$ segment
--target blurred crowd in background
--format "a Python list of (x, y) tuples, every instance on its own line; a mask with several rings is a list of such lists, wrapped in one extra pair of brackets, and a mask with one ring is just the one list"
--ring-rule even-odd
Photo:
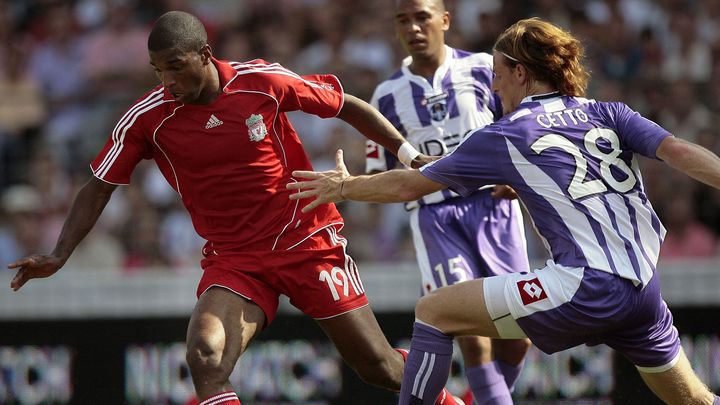
[[(260, 58), (279, 63), (301, 74), (332, 73), (341, 78), (345, 91), (369, 101), (374, 87), (397, 69), (404, 55), (394, 35), (394, 0), (143, 0), (12, 1), (0, 1), (0, 262), (7, 263), (30, 253), (46, 253), (52, 249), (76, 190), (91, 177), (89, 165), (119, 118), (134, 101), (157, 83), (149, 64), (145, 41), (153, 20), (167, 10), (183, 10), (198, 15), (206, 25), (216, 58), (240, 61)], [(518, 19), (536, 15), (569, 29), (586, 43), (588, 65), (593, 76), (587, 97), (605, 101), (622, 101), (675, 134), (720, 153), (720, 0), (446, 0), (446, 4), (453, 17), (446, 43), (459, 49), (490, 52), (496, 36)], [(140, 165), (129, 187), (119, 187), (99, 223), (74, 254), (68, 267), (130, 271), (153, 267), (175, 271), (196, 270), (202, 244), (178, 198), (151, 163)], [(663, 260), (716, 257), (720, 232), (720, 193), (676, 173), (656, 161), (641, 159), (647, 193), (670, 232), (661, 255)], [(340, 208), (344, 215), (350, 252), (358, 262), (409, 261), (415, 257), (403, 206), (342, 202)], [(342, 146), (351, 173), (364, 171), (364, 137), (338, 119), (323, 120), (292, 112), (291, 117), (317, 170), (334, 166), (334, 151)], [(529, 254), (536, 261), (548, 256), (528, 228)]]

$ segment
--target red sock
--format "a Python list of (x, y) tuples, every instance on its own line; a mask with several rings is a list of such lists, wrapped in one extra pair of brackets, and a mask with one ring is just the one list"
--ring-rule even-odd
[(395, 351), (399, 352), (402, 356), (404, 361), (406, 361), (409, 353), (410, 352), (406, 349), (394, 348)]
[(241, 405), (240, 401), (235, 392), (230, 391), (230, 392), (221, 393), (210, 397), (202, 401), (197, 405)]

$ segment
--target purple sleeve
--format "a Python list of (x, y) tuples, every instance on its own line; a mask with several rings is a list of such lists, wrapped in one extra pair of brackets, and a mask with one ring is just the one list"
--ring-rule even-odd
[(649, 119), (643, 117), (623, 103), (616, 102), (614, 103), (605, 103), (604, 107), (605, 113), (609, 114), (610, 121), (615, 123), (616, 127), (616, 131), (622, 142), (630, 149), (635, 152), (650, 158), (658, 159), (656, 152), (658, 147), (662, 140), (671, 135), (668, 131)]
[(499, 132), (499, 127), (491, 124), (470, 134), (466, 139), (451, 152), (440, 159), (423, 166), (420, 170), (422, 175), (433, 181), (441, 183), (462, 196), (466, 196), (472, 193), (482, 186), (492, 184), (501, 183), (501, 166), (496, 158), (507, 154), (502, 149), (501, 141), (504, 139)]

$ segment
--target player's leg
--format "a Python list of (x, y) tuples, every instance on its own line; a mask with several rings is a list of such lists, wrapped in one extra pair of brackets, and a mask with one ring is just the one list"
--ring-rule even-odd
[(211, 287), (201, 295), (190, 319), (187, 335), (187, 360), (199, 402), (203, 405), (210, 399), (212, 404), (222, 405), (239, 404), (238, 398), (229, 382), (229, 377), (237, 361), (252, 339), (259, 333), (266, 321), (265, 312), (257, 305), (226, 288)]
[[(584, 315), (587, 309), (582, 302), (578, 304), (573, 302), (575, 294), (586, 295), (606, 294), (604, 290), (598, 287), (592, 278), (597, 272), (590, 272), (589, 281), (585, 281), (586, 271), (582, 268), (569, 268), (549, 263), (545, 268), (528, 273), (515, 273), (469, 281), (441, 288), (420, 299), (416, 307), (416, 317), (410, 354), (405, 368), (401, 393), (401, 405), (427, 403), (425, 399), (436, 393), (426, 387), (434, 388), (436, 381), (443, 381), (447, 376), (449, 364), (443, 360), (452, 349), (452, 336), (476, 335), (506, 339), (524, 339), (528, 337), (544, 352), (551, 353), (569, 348), (585, 342), (585, 336), (604, 325), (594, 326), (595, 317)], [(414, 380), (428, 382), (413, 386)], [(434, 364), (423, 362), (424, 359), (433, 360)], [(590, 329), (575, 326), (587, 324)], [(608, 278), (615, 276), (604, 273)]]
[(687, 358), (681, 348), (680, 355), (675, 365), (667, 370), (659, 372), (654, 372), (650, 369), (644, 368), (639, 368), (640, 374), (643, 379), (651, 390), (661, 399), (665, 402), (672, 405), (680, 404), (695, 405), (713, 405), (720, 404), (720, 398), (711, 393), (708, 388), (704, 385), (693, 371)]
[(492, 342), (494, 350), (494, 360), (503, 376), (510, 393), (514, 391), (515, 384), (523, 367), (525, 356), (531, 345), (530, 339), (494, 339)]
[(501, 338), (485, 304), (484, 279), (476, 279), (439, 289), (421, 298), (416, 305), (415, 313), (417, 322), (428, 325), (445, 333), (454, 336), (485, 336), (493, 338)]
[(446, 381), (450, 370), (453, 340), (454, 336), (478, 335), (492, 337), (500, 337), (493, 321), (486, 308), (483, 287), (483, 279), (469, 281), (438, 289), (420, 299), (416, 307), (416, 321), (414, 327), (411, 348), (404, 374), (399, 404), (433, 404), (431, 398), (435, 398)]
[(714, 396), (696, 375), (682, 349), (678, 331), (673, 325), (672, 314), (661, 296), (659, 276), (655, 275), (642, 290), (638, 291), (627, 281), (623, 287), (634, 292), (624, 304), (635, 309), (635, 313), (611, 335), (605, 337), (604, 343), (621, 353), (635, 365), (643, 379), (653, 392), (665, 402), (671, 404), (712, 404)]
[(512, 399), (502, 372), (499, 368), (497, 362), (493, 360), (493, 344), (490, 338), (478, 336), (461, 336), (456, 339), (463, 356), (466, 376), (472, 395), (468, 392), (463, 398), (469, 401), (473, 398), (478, 405), (487, 405), (512, 404)]
[[(353, 368), (364, 382), (377, 386), (395, 391), (400, 390), (405, 364), (406, 354), (402, 354), (400, 350), (393, 349), (382, 332), (370, 307), (366, 306), (330, 318), (317, 320), (318, 324), (333, 342), (346, 363)], [(445, 390), (443, 382), (430, 404), (447, 405), (463, 405), (460, 401)]]
[(404, 362), (402, 355), (393, 349), (382, 332), (370, 307), (365, 306), (358, 309), (339, 316), (321, 320), (317, 320), (318, 324), (333, 342), (338, 351), (350, 367), (354, 369), (363, 381), (369, 384), (393, 390), (399, 390), (403, 372)]
[(399, 389), (402, 376), (403, 363), (402, 356), (393, 350), (383, 334), (368, 304), (357, 267), (352, 259), (346, 252), (347, 240), (339, 234), (335, 227), (327, 227), (286, 253), (290, 259), (284, 267), (276, 269), (274, 273), (281, 285), (281, 292), (289, 297), (291, 304), (317, 321), (320, 326), (334, 343), (340, 353), (348, 364), (355, 369), (363, 380), (371, 384), (395, 390)]
[[(423, 293), (427, 294), (437, 288), (481, 277), (485, 274), (487, 269), (477, 251), (476, 235), (493, 204), (488, 204), (483, 200), (490, 198), (488, 190), (487, 196), (476, 195), (460, 199), (454, 199), (440, 203), (424, 206), (411, 212), (410, 222), (416, 254), (423, 284)], [(473, 336), (457, 337), (457, 342), (462, 354), (470, 390), (462, 396), (469, 403), (473, 397), (480, 398), (483, 404), (511, 404), (511, 397), (503, 377), (493, 362), (491, 340), (485, 337)]]
[[(511, 394), (524, 364), (525, 356), (531, 344), (529, 339), (493, 339), (476, 336), (464, 336), (455, 338), (462, 352), (465, 363), (466, 375), (477, 405), (486, 405), (502, 403), (512, 403)], [(481, 353), (474, 352), (477, 347), (483, 348)], [(482, 359), (480, 363), (476, 361)]]
[[(488, 277), (512, 273), (529, 271), (529, 265), (527, 255), (527, 246), (524, 230), (523, 217), (519, 202), (515, 200), (497, 199), (488, 197), (482, 198), (485, 194), (478, 193), (477, 212), (470, 222), (476, 224), (476, 250), (480, 256), (478, 269), (480, 277)], [(493, 368), (486, 366), (488, 375), (497, 369), (503, 377), (507, 390), (508, 398), (524, 365), (524, 357), (530, 345), (530, 341), (526, 338), (521, 340), (493, 340)]]
[[(306, 314), (314, 318), (323, 330), (333, 342), (348, 365), (355, 370), (364, 381), (370, 384), (396, 391), (400, 388), (404, 364), (404, 356), (392, 348), (380, 328), (375, 317), (368, 304), (358, 270), (353, 260), (345, 251), (347, 242), (334, 227), (329, 227), (318, 233), (287, 254), (295, 259), (283, 268), (275, 270), (274, 275), (282, 278), (282, 292), (289, 297), (291, 303)], [(444, 391), (444, 396), (436, 403), (446, 405), (453, 405), (457, 403)]]
[[(490, 190), (483, 190), (471, 196), (420, 208), (411, 218), (416, 250), (425, 285), (455, 284), (462, 281), (529, 270), (521, 209), (516, 201), (493, 199)], [(511, 392), (522, 368), (523, 360), (529, 346), (528, 339), (496, 344), (486, 337), (458, 337), (458, 344), (463, 354), (467, 378), (473, 394), (479, 404), (512, 404)], [(436, 232), (439, 226), (444, 232)]]

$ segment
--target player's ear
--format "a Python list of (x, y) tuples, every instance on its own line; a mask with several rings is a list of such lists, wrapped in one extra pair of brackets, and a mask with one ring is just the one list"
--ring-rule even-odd
[(531, 79), (530, 78), (529, 73), (525, 66), (520, 63), (517, 63), (513, 68), (513, 75), (514, 75), (522, 82), (526, 82)]
[(200, 55), (201, 55), (201, 59), (204, 65), (205, 65), (211, 62), (212, 54), (212, 50), (209, 44), (205, 44), (199, 51)]

